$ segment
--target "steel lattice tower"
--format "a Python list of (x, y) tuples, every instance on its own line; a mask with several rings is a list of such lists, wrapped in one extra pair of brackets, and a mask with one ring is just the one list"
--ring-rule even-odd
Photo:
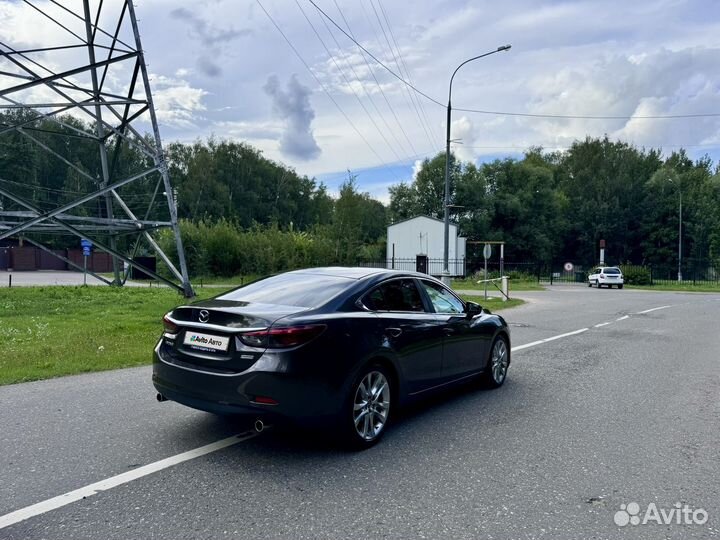
[[(129, 274), (121, 275), (120, 260), (179, 290), (189, 297), (193, 295), (178, 225), (176, 205), (164, 154), (134, 7), (132, 1), (75, 0), (64, 5), (54, 0), (37, 5), (34, 0), (22, 0), (33, 18), (32, 24), (43, 45), (7, 43), (0, 37), (0, 112), (11, 111), (15, 121), (0, 123), (0, 149), (5, 135), (18, 133), (39, 152), (43, 152), (85, 183), (86, 190), (61, 193), (65, 199), (70, 193), (72, 200), (49, 208), (46, 201), (44, 207), (30, 195), (23, 180), (4, 178), (4, 171), (0, 170), (0, 239), (19, 235), (42, 250), (51, 251), (37, 239), (38, 235), (69, 234), (88, 239), (113, 257), (114, 281), (97, 276), (108, 284), (123, 284)], [(177, 281), (169, 280), (135, 262), (134, 258), (143, 241), (165, 262)], [(174, 234), (179, 271), (150, 233), (160, 227), (170, 227)], [(62, 150), (74, 144), (95, 145), (97, 162), (91, 168), (72, 159)], [(132, 170), (118, 171), (118, 163), (128, 147), (143, 158)], [(132, 238), (125, 253), (118, 249), (118, 238), (127, 235)], [(43, 137), (64, 138), (64, 144), (45, 144)], [(166, 205), (165, 220), (152, 219)], [(132, 191), (141, 183), (145, 186), (142, 197)], [(12, 210), (2, 207), (2, 197), (8, 201)], [(140, 130), (151, 129), (152, 133), (144, 136)], [(84, 121), (73, 123), (67, 115)]]

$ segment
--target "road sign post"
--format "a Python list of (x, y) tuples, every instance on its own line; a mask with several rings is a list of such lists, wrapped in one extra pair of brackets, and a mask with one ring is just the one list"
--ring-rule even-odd
[(484, 262), (484, 277), (485, 281), (484, 286), (484, 296), (486, 302), (487, 300), (487, 291), (488, 269), (488, 260), (492, 254), (492, 249), (491, 245), (486, 243), (483, 250)]
[(87, 284), (87, 259), (91, 254), (92, 246), (92, 242), (86, 239), (81, 239), (81, 245), (83, 252), (83, 271), (84, 275), (83, 284), (85, 287)]

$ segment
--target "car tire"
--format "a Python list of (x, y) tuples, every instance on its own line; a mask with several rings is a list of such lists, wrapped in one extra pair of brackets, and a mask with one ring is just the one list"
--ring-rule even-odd
[(355, 450), (364, 450), (374, 445), (380, 440), (386, 429), (390, 419), (392, 405), (394, 397), (392, 376), (386, 368), (379, 364), (372, 363), (361, 369), (351, 385), (342, 413), (340, 421), (345, 441), (348, 447)]
[(510, 350), (506, 336), (499, 335), (493, 340), (488, 357), (485, 371), (483, 372), (482, 379), (484, 385), (490, 388), (497, 388), (503, 385), (506, 379), (510, 361)]
[(597, 288), (600, 289), (601, 287), (601, 286), (598, 280), (597, 279), (595, 283)]
[(592, 287), (592, 282), (588, 281), (588, 287)]
[(624, 284), (623, 286), (623, 284), (619, 284), (618, 287), (618, 289), (623, 289)]

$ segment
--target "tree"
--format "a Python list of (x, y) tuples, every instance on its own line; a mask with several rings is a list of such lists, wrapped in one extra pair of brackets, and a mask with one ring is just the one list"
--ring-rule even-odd
[(344, 263), (355, 263), (358, 258), (378, 258), (382, 256), (382, 250), (378, 243), (386, 234), (387, 218), (387, 211), (383, 204), (371, 198), (369, 194), (359, 192), (357, 188), (356, 177), (349, 172), (348, 180), (341, 185), (338, 199), (335, 202), (332, 224), (328, 233), (334, 241), (337, 261)]

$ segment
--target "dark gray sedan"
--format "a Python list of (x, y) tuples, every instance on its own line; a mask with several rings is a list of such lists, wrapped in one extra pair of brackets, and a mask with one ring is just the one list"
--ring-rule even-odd
[(500, 387), (505, 380), (510, 362), (510, 334), (504, 319), (483, 309), (477, 304), (461, 300), (441, 282), (424, 274), (367, 268), (316, 268), (289, 272), (265, 278), (210, 299), (174, 309), (164, 317), (165, 330), (154, 352), (153, 382), (160, 401), (168, 399), (213, 413), (248, 415), (257, 420), (256, 427), (261, 430), (265, 422), (287, 420), (308, 425), (333, 425), (344, 439), (356, 446), (367, 447), (379, 440), (396, 408), (431, 392), (477, 376), (491, 387)]

